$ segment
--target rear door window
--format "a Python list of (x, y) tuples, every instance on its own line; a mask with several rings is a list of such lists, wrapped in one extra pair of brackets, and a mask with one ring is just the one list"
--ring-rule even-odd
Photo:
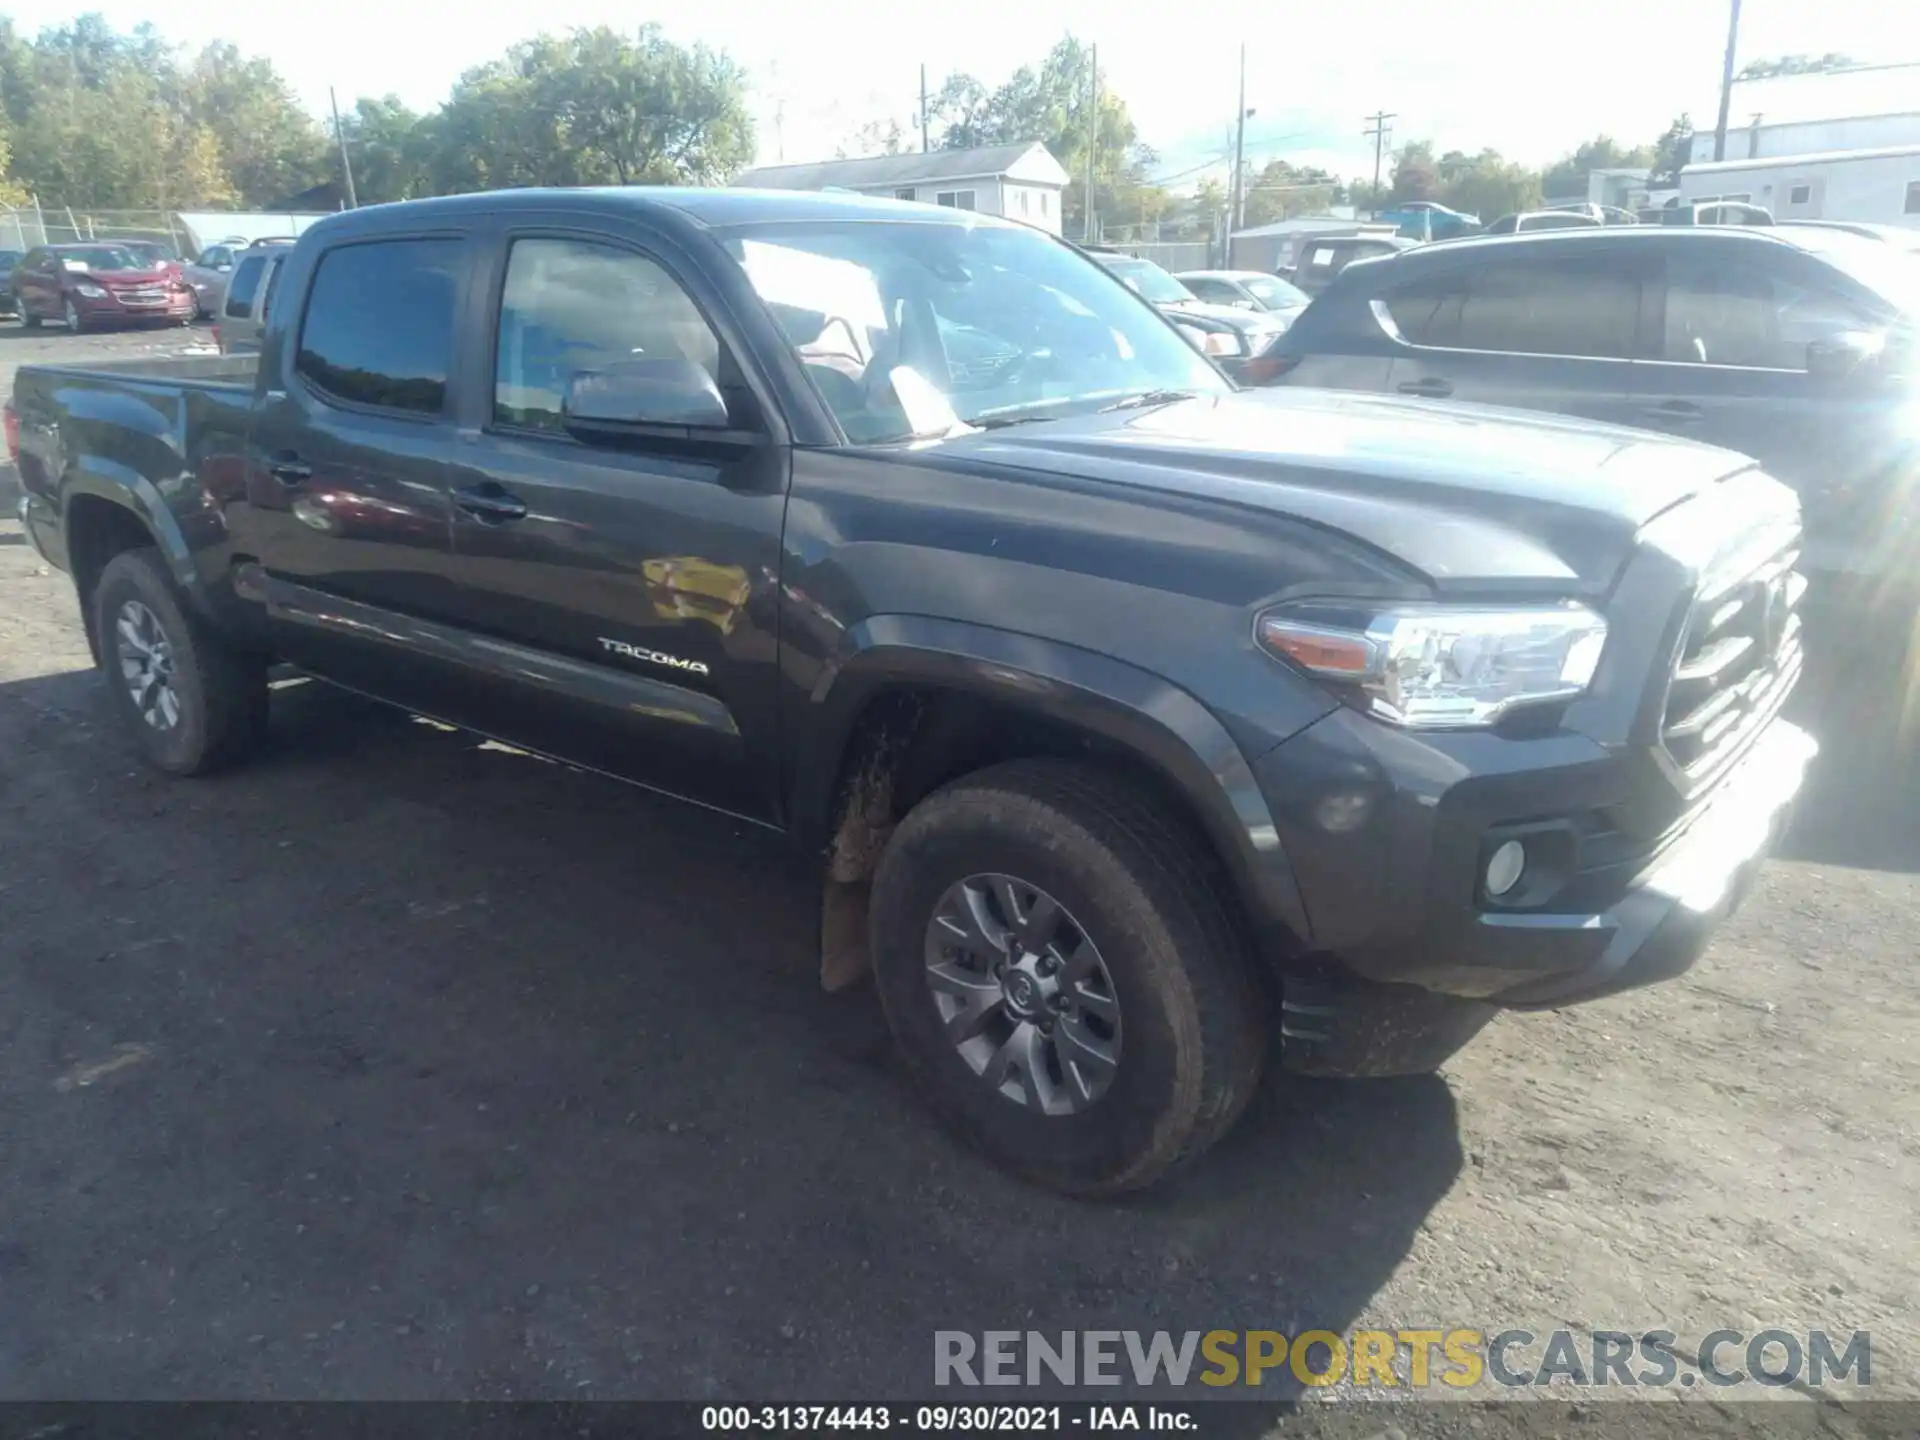
[(246, 258), (236, 269), (229, 284), (223, 313), (229, 318), (244, 319), (251, 317), (253, 303), (259, 288), (265, 264), (265, 258), (257, 255)]
[(387, 240), (339, 246), (322, 257), (314, 276), (299, 341), (295, 368), (304, 381), (326, 399), (419, 414), (439, 414), (445, 405), (463, 260), (463, 242), (449, 238)]
[(1524, 354), (1630, 359), (1635, 353), (1642, 283), (1630, 267), (1603, 257), (1515, 261), (1502, 254), (1494, 263), (1449, 273), (1396, 290), (1385, 297), (1386, 308), (1401, 336), (1411, 344), (1437, 348)]

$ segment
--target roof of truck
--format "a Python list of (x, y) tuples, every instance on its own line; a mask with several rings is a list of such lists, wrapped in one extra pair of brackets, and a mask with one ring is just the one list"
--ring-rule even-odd
[(386, 218), (400, 211), (425, 218), (433, 214), (559, 209), (608, 213), (647, 213), (676, 212), (706, 226), (721, 227), (768, 220), (872, 219), (958, 225), (1014, 223), (976, 212), (907, 201), (842, 193), (766, 189), (634, 186), (575, 188), (525, 188), (422, 199), (343, 212), (318, 223), (334, 229), (361, 216)]

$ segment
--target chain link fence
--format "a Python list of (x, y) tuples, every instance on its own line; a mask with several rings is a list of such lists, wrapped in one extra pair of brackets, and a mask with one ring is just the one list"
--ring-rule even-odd
[(105, 241), (148, 240), (168, 243), (180, 254), (192, 249), (192, 238), (173, 212), (157, 210), (97, 209), (51, 204), (38, 200), (25, 207), (0, 206), (0, 250), (25, 250), (44, 244)]

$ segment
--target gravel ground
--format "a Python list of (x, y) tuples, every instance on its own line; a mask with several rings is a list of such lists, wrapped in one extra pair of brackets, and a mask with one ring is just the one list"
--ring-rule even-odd
[[(278, 696), (270, 754), (235, 776), (182, 784), (145, 772), (115, 734), (85, 653), (70, 590), (4, 522), (0, 534), (0, 1397), (847, 1398), (929, 1394), (935, 1329), (1508, 1328), (1872, 1331), (1874, 1395), (1920, 1398), (1920, 1104), (1914, 922), (1920, 911), (1920, 806), (1896, 663), (1830, 653), (1823, 635), (1795, 710), (1825, 744), (1799, 822), (1746, 906), (1696, 970), (1680, 981), (1562, 1014), (1503, 1016), (1437, 1078), (1351, 1085), (1272, 1079), (1244, 1125), (1196, 1175), (1122, 1205), (1069, 1204), (1005, 1180), (935, 1130), (896, 1075), (872, 995), (823, 996), (813, 982), (810, 888), (778, 846), (742, 827), (301, 684)], [(178, 348), (194, 335), (37, 337), (0, 325), (0, 392), (23, 359)]]

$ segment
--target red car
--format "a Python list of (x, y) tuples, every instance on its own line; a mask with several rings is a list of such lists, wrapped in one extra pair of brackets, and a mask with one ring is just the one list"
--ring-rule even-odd
[(14, 272), (14, 289), (23, 322), (30, 327), (52, 319), (74, 332), (107, 325), (146, 322), (190, 324), (195, 312), (193, 294), (175, 271), (144, 261), (123, 245), (106, 243), (45, 245), (29, 251)]

